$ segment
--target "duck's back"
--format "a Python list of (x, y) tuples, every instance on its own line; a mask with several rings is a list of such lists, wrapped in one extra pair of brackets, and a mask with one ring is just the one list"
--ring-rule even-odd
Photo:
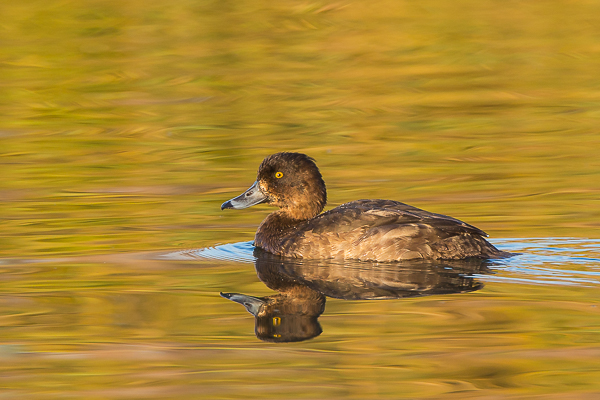
[[(481, 230), (454, 218), (425, 211), (399, 202), (388, 200), (359, 200), (347, 203), (300, 224), (281, 235), (276, 242), (261, 246), (268, 251), (285, 256), (308, 258), (325, 258), (391, 261), (414, 259), (461, 259), (470, 257), (491, 258), (503, 257), (508, 254), (498, 250), (483, 238), (488, 235)], [(258, 246), (262, 244), (258, 232), (257, 237)]]

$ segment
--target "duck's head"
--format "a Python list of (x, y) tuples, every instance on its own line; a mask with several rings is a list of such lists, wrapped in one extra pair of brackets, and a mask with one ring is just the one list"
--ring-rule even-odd
[(282, 212), (291, 218), (300, 220), (313, 218), (322, 211), (326, 203), (326, 191), (325, 184), (314, 160), (305, 154), (297, 153), (284, 152), (274, 154), (265, 158), (259, 167), (256, 181), (250, 188), (240, 195), (222, 204), (221, 209), (241, 209), (265, 202), (280, 208)]

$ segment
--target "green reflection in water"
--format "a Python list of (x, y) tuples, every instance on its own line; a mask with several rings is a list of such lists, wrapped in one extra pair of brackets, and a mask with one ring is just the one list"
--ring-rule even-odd
[(281, 150), (301, 150), (317, 158), (330, 189), (330, 205), (365, 197), (391, 198), (467, 220), (497, 236), (593, 236), (598, 227), (597, 184), (599, 180), (597, 120), (600, 114), (596, 78), (599, 65), (597, 3), (512, 4), (507, 7), (488, 2), (426, 3), (384, 2), (373, 5), (326, 3), (259, 5), (249, 2), (232, 3), (181, 1), (171, 5), (105, 1), (81, 4), (28, 1), (2, 4), (4, 39), (0, 54), (2, 170), (2, 215), (6, 216), (1, 250), (8, 254), (100, 252), (202, 245), (247, 239), (265, 211), (257, 210), (241, 218), (219, 214), (218, 204), (252, 180), (256, 163), (269, 153)]

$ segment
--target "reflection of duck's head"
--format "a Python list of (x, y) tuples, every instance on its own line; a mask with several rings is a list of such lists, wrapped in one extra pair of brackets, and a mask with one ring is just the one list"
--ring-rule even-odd
[(243, 194), (223, 204), (221, 209), (230, 208), (241, 209), (265, 202), (280, 208), (282, 215), (295, 220), (304, 220), (312, 218), (322, 211), (327, 200), (325, 183), (313, 159), (304, 154), (283, 152), (266, 157), (259, 167), (256, 182)]
[(255, 333), (258, 338), (265, 341), (278, 342), (290, 342), (306, 340), (319, 335), (322, 330), (317, 318), (323, 313), (325, 306), (325, 296), (321, 293), (310, 288), (293, 277), (283, 274), (280, 270), (282, 258), (260, 250), (255, 250), (256, 268), (259, 279), (269, 288), (279, 293), (264, 297), (256, 297), (235, 293), (220, 293), (224, 297), (243, 305), (255, 318)]
[(323, 296), (313, 291), (313, 295), (296, 297), (288, 293), (264, 297), (256, 297), (235, 293), (220, 293), (223, 297), (243, 305), (255, 318), (255, 332), (257, 337), (263, 341), (276, 342), (291, 342), (307, 340), (321, 334), (322, 329), (317, 319), (324, 309), (325, 300)]

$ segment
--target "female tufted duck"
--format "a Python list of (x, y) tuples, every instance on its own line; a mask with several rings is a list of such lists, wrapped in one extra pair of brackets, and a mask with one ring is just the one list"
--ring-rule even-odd
[(426, 211), (393, 200), (358, 200), (347, 203), (321, 214), (327, 200), (325, 184), (312, 157), (299, 153), (282, 152), (266, 157), (260, 165), (255, 183), (244, 193), (222, 204), (221, 209), (241, 209), (266, 202), (280, 209), (268, 215), (257, 229), (254, 245), (279, 256), (316, 259), (323, 258), (393, 261), (417, 259), (503, 258), (511, 255), (497, 249), (483, 238), (488, 235), (478, 228), (451, 217)]

